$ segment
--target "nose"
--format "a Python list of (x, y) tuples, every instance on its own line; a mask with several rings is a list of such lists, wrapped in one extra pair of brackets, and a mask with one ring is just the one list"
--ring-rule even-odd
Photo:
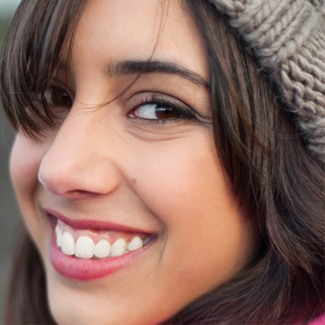
[[(106, 194), (114, 191), (117, 187), (121, 176), (119, 170), (116, 160), (111, 132), (109, 136), (106, 132), (110, 128), (106, 128), (105, 133), (99, 125), (98, 119), (94, 122), (95, 117), (88, 113), (76, 112), (71, 111), (50, 144), (41, 161), (38, 174), (39, 181), (47, 191), (65, 198), (80, 198), (88, 195), (101, 194)], [(107, 143), (108, 138), (112, 139)]]

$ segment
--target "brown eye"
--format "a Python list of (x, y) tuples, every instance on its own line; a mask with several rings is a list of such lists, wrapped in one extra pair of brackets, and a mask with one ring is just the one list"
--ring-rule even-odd
[(60, 87), (52, 86), (45, 92), (44, 97), (46, 101), (49, 106), (54, 106), (64, 108), (69, 108), (71, 107), (73, 102), (68, 92), (61, 88)]
[(157, 104), (155, 103), (148, 103), (140, 106), (135, 110), (134, 115), (139, 118), (147, 119), (148, 120), (158, 120), (171, 119), (175, 119), (180, 118), (182, 114), (175, 109), (169, 106)]

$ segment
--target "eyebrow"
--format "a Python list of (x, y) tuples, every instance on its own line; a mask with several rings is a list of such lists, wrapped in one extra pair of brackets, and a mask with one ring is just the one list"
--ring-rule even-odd
[(108, 76), (113, 77), (134, 74), (153, 73), (174, 74), (186, 79), (197, 85), (207, 88), (209, 87), (209, 83), (201, 76), (195, 72), (188, 69), (178, 64), (162, 61), (158, 61), (154, 60), (152, 61), (130, 60), (123, 60), (116, 62), (110, 63), (107, 67), (107, 72)]

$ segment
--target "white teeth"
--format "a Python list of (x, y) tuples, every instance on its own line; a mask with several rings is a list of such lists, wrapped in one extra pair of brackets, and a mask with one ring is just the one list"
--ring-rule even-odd
[(129, 252), (137, 250), (143, 247), (149, 241), (149, 237), (143, 240), (138, 236), (134, 236), (128, 244), (124, 238), (118, 238), (112, 245), (107, 238), (102, 238), (95, 244), (93, 239), (89, 236), (86, 235), (86, 231), (82, 234), (77, 237), (73, 229), (65, 225), (63, 229), (57, 224), (54, 230), (56, 238), (56, 243), (57, 245), (65, 255), (74, 255), (77, 257), (86, 259), (97, 258), (106, 258), (110, 256), (114, 257), (123, 255)]
[(57, 224), (55, 228), (56, 238), (56, 242), (58, 247), (61, 247), (62, 243), (62, 235), (63, 235), (61, 230)]
[(111, 247), (110, 243), (106, 240), (105, 239), (101, 239), (96, 245), (95, 247), (95, 251), (94, 253), (97, 258), (104, 258), (109, 256), (110, 254)]
[(135, 237), (128, 243), (127, 248), (129, 251), (133, 251), (138, 249), (142, 247), (143, 247), (143, 242), (141, 238), (137, 236)]
[(116, 240), (111, 247), (111, 251), (110, 255), (113, 256), (119, 256), (123, 255), (126, 249), (127, 245), (126, 241), (124, 239), (120, 238), (121, 239)]
[(74, 255), (75, 245), (74, 240), (72, 234), (68, 232), (64, 232), (62, 238), (61, 248), (63, 253), (67, 255)]
[(82, 258), (91, 258), (94, 256), (95, 246), (94, 242), (93, 241), (90, 237), (84, 236), (79, 236), (76, 242), (75, 249), (75, 253), (74, 251), (75, 256)]

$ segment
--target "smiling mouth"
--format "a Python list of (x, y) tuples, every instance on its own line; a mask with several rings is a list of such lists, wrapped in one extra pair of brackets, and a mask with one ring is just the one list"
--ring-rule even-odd
[(120, 256), (136, 251), (149, 244), (153, 240), (153, 236), (151, 235), (140, 233), (126, 232), (117, 230), (85, 229), (75, 229), (66, 224), (61, 220), (57, 219), (57, 223), (55, 229), (56, 244), (60, 249), (62, 253), (68, 256), (73, 256), (84, 259), (101, 259)]
[(81, 281), (89, 281), (109, 276), (118, 272), (131, 264), (137, 259), (148, 251), (157, 240), (157, 234), (145, 231), (125, 225), (92, 219), (71, 219), (53, 210), (45, 210), (48, 217), (49, 217), (52, 231), (52, 239), (50, 243), (49, 257), (52, 265), (57, 272), (66, 278)]

